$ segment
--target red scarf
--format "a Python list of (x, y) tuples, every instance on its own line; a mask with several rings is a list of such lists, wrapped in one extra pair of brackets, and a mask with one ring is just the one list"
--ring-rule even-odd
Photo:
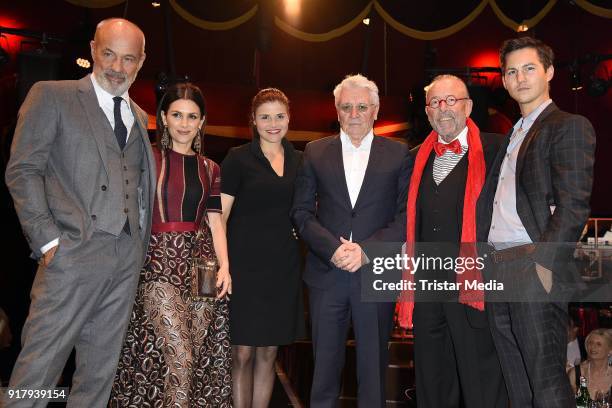
[[(479, 129), (469, 117), (467, 120), (468, 162), (467, 180), (464, 197), (462, 221), (461, 243), (459, 257), (472, 258), (477, 257), (476, 242), (476, 204), (485, 180), (486, 167)], [(410, 257), (414, 256), (416, 213), (416, 205), (419, 188), (424, 169), (432, 151), (434, 143), (438, 140), (438, 134), (433, 130), (422, 144), (417, 154), (410, 182), (407, 203), (407, 224), (406, 255)], [(479, 310), (484, 311), (484, 291), (475, 289), (465, 290), (465, 281), (473, 281), (482, 282), (481, 271), (475, 268), (467, 269), (463, 274), (456, 274), (457, 282), (462, 284), (459, 294), (459, 302)], [(404, 328), (412, 327), (412, 317), (414, 305), (414, 291), (402, 291), (400, 299), (396, 307), (400, 326)], [(403, 278), (414, 283), (414, 274), (405, 270)]]

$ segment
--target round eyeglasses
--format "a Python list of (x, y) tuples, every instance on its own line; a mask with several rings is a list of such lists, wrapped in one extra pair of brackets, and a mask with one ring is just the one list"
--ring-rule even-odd
[(470, 99), (469, 97), (458, 98), (452, 95), (450, 95), (445, 98), (432, 98), (427, 105), (428, 106), (433, 109), (435, 109), (439, 108), (441, 102), (443, 101), (445, 102), (447, 106), (454, 106), (457, 102), (458, 101)]

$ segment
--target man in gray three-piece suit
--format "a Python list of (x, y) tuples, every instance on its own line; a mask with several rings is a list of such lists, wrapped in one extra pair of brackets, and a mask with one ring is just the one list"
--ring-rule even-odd
[[(22, 333), (22, 349), (11, 376), (10, 387), (17, 389), (49, 389), (55, 386), (72, 348), (76, 347), (76, 369), (68, 402), (68, 407), (100, 407), (106, 405), (133, 302), (149, 236), (154, 188), (154, 162), (146, 130), (147, 116), (128, 96), (128, 91), (144, 61), (144, 34), (135, 24), (122, 19), (109, 19), (99, 23), (92, 43), (93, 74), (77, 81), (39, 82), (33, 86), (20, 110), (6, 178), (25, 236), (40, 263), (31, 292), (31, 307)], [(47, 400), (10, 400), (6, 397), (7, 406), (46, 406)]]

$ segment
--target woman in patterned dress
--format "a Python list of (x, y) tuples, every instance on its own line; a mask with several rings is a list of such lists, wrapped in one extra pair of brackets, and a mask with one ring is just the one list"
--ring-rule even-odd
[[(153, 217), (152, 234), (145, 263), (141, 273), (137, 295), (114, 381), (109, 406), (114, 407), (134, 406), (143, 407), (232, 407), (231, 377), (231, 348), (229, 336), (228, 299), (231, 289), (226, 239), (221, 216), (220, 185), (220, 170), (218, 165), (201, 154), (202, 132), (206, 113), (203, 95), (197, 86), (188, 83), (170, 86), (160, 104), (157, 116), (157, 146), (154, 150), (158, 177)], [(202, 301), (192, 301), (192, 258), (197, 257), (211, 257), (216, 255), (218, 263), (217, 282), (218, 296)]]

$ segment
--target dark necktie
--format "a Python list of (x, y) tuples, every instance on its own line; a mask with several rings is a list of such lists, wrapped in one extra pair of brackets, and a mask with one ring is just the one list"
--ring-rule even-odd
[(114, 132), (118, 143), (121, 150), (125, 147), (126, 143), (127, 135), (127, 129), (122, 119), (121, 114), (121, 105), (123, 98), (119, 96), (113, 97), (114, 103), (114, 119), (115, 123)]
[(461, 145), (459, 141), (460, 140), (455, 139), (450, 143), (446, 144), (439, 142), (434, 142), (434, 146), (433, 146), (437, 157), (442, 156), (448, 149), (456, 154), (460, 154), (462, 151)]

